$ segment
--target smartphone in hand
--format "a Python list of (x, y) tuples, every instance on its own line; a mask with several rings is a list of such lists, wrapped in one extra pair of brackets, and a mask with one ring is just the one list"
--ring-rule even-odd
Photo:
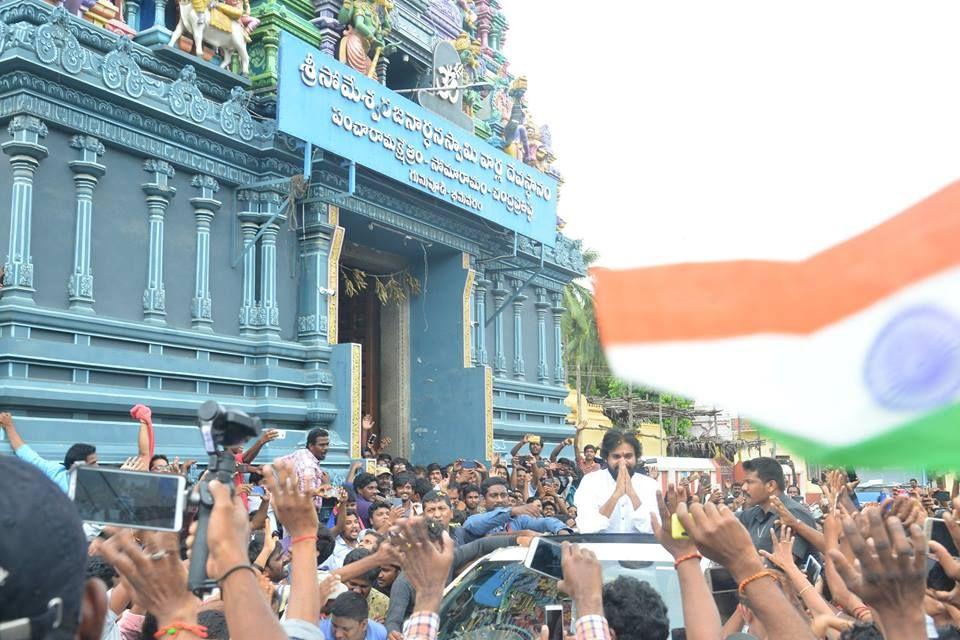
[(547, 605), (544, 609), (544, 622), (548, 629), (548, 640), (564, 640), (563, 617), (563, 609), (562, 605)]
[(73, 500), (82, 521), (98, 524), (141, 529), (178, 532), (181, 528), (186, 498), (185, 487), (186, 478), (179, 475), (143, 472), (79, 465), (70, 474), (69, 496)]
[(559, 580), (563, 580), (561, 546), (545, 538), (532, 538), (524, 562), (524, 566), (537, 573)]

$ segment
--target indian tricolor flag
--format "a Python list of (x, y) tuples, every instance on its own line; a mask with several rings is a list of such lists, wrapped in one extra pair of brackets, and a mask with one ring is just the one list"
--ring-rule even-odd
[(960, 460), (960, 183), (953, 183), (871, 229), (800, 262), (740, 261), (672, 265), (628, 270), (593, 270), (600, 335), (610, 364), (617, 374), (633, 381), (742, 410), (793, 451), (808, 458), (882, 468), (921, 464), (931, 468), (957, 467)]

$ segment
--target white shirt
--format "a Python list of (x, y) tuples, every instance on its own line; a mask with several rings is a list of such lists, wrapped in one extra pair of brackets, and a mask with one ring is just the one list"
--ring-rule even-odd
[[(258, 511), (263, 500), (262, 496), (255, 494), (248, 495), (248, 514), (252, 515)], [(273, 508), (271, 503), (267, 511), (267, 517), (271, 523), (272, 531), (277, 531), (279, 528)]]
[(616, 481), (606, 468), (586, 474), (581, 481), (574, 498), (574, 503), (578, 510), (577, 525), (580, 533), (653, 533), (649, 514), (658, 510), (656, 493), (659, 488), (659, 483), (646, 475), (635, 473), (631, 480), (634, 490), (640, 501), (639, 507), (635, 510), (629, 496), (624, 495), (618, 501), (610, 517), (603, 516), (599, 510), (610, 498), (616, 490)]
[(354, 546), (349, 546), (341, 536), (337, 536), (335, 540), (335, 548), (329, 557), (318, 568), (329, 571), (334, 571), (342, 568), (346, 557), (350, 552), (359, 547), (359, 543)]

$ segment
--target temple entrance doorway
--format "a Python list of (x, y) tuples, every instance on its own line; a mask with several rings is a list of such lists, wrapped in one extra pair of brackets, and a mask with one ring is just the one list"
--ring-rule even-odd
[[(340, 260), (338, 318), (338, 342), (361, 344), (361, 405), (363, 414), (370, 414), (376, 422), (374, 433), (381, 439), (389, 437), (392, 442), (390, 452), (395, 455), (409, 453), (410, 368), (409, 331), (410, 300), (380, 299), (384, 291), (378, 287), (408, 269), (408, 257), (370, 245), (383, 238), (372, 238), (355, 227), (349, 226), (349, 216), (346, 220), (341, 219), (346, 229), (345, 240)], [(358, 285), (361, 281), (365, 283), (364, 289)]]
[(362, 291), (354, 291), (352, 296), (346, 293), (347, 288), (345, 280), (354, 278), (357, 272), (366, 272), (359, 267), (344, 264), (340, 274), (340, 286), (341, 298), (338, 310), (339, 342), (360, 344), (362, 348), (361, 389), (361, 398), (362, 414), (371, 414), (376, 422), (380, 423), (379, 393), (380, 325), (380, 303), (376, 296), (374, 288), (369, 286)]

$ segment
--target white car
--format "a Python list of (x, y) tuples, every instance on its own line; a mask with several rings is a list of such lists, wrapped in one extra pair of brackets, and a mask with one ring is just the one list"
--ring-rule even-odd
[[(557, 591), (557, 581), (526, 569), (522, 564), (528, 550), (524, 547), (507, 547), (498, 550), (469, 565), (447, 588), (441, 605), (439, 638), (454, 640), (538, 640), (546, 605), (563, 604), (566, 628), (575, 616), (570, 599)], [(650, 584), (662, 597), (667, 607), (672, 631), (682, 629), (684, 625), (678, 578), (674, 568), (672, 556), (650, 535), (595, 534), (570, 536), (557, 540), (575, 542), (593, 551), (601, 562), (604, 582), (610, 582), (621, 576), (632, 577)], [(705, 560), (700, 564), (705, 571), (709, 563)], [(674, 637), (685, 637), (674, 632)]]

